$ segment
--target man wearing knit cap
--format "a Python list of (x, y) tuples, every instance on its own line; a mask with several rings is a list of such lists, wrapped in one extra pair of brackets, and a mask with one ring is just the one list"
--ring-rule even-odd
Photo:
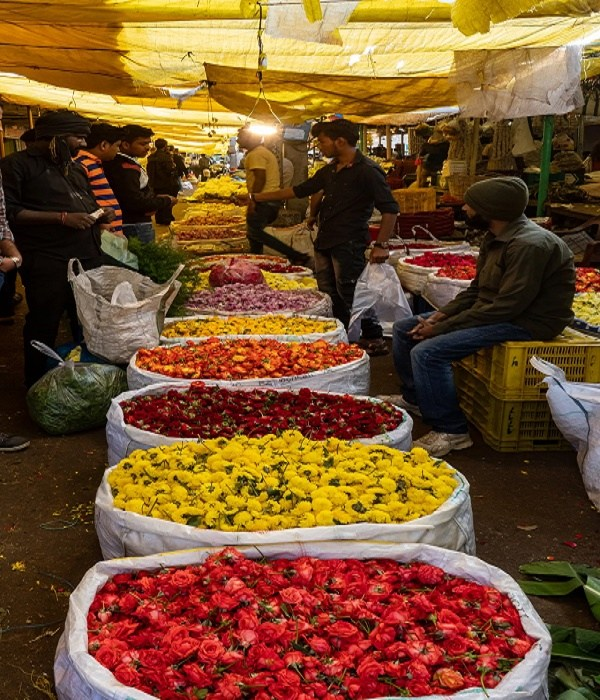
[(488, 230), (481, 246), (476, 275), (471, 285), (448, 304), (435, 312), (396, 322), (393, 331), (393, 350), (394, 364), (402, 382), (402, 394), (386, 398), (421, 417), (434, 429), (413, 443), (439, 458), (452, 450), (468, 448), (472, 445), (465, 416), (459, 406), (452, 371), (452, 363), (485, 348), (507, 341), (551, 340), (573, 320), (571, 307), (575, 289), (575, 271), (572, 253), (561, 239), (529, 220), (524, 214), (529, 195), (524, 181), (514, 177), (499, 177), (474, 184), (467, 190), (463, 209), (472, 222)]
[(35, 141), (24, 151), (13, 153), (2, 161), (1, 166), (6, 202), (7, 217), (23, 259), (20, 272), (25, 289), (28, 311), (23, 329), (26, 385), (30, 386), (46, 372), (46, 357), (31, 347), (30, 341), (34, 339), (54, 347), (62, 314), (68, 310), (74, 338), (79, 335), (74, 298), (67, 277), (68, 260), (77, 257), (85, 269), (101, 265), (100, 224), (109, 222), (115, 217), (112, 209), (101, 210), (92, 216), (99, 208), (89, 186), (85, 173), (73, 157), (85, 143), (90, 130), (89, 121), (74, 111), (58, 110), (44, 113), (35, 121)]

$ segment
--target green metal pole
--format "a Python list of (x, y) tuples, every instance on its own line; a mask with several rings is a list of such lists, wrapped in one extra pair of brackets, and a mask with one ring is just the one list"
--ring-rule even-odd
[(367, 145), (367, 125), (360, 125), (359, 134), (359, 148), (361, 152), (366, 153)]
[(537, 217), (543, 216), (546, 199), (548, 193), (553, 133), (554, 123), (554, 118), (551, 114), (544, 117), (543, 130), (543, 139), (541, 157), (539, 186), (537, 198)]

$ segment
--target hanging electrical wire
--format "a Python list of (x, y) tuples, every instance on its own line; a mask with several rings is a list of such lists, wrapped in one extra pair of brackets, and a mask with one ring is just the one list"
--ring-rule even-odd
[(264, 50), (263, 35), (265, 30), (264, 23), (264, 12), (262, 2), (256, 2), (259, 9), (259, 24), (257, 34), (258, 55), (256, 75), (259, 87), (257, 97), (251, 111), (247, 116), (248, 121), (252, 117), (262, 97), (271, 114), (280, 125), (282, 122), (273, 110), (265, 92), (263, 82), (263, 69), (267, 67), (267, 57)]

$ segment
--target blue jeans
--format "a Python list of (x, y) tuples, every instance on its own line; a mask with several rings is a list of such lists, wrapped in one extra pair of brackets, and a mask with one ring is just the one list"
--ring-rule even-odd
[(264, 244), (291, 260), (295, 259), (300, 255), (299, 252), (284, 243), (274, 236), (266, 232), (264, 228), (275, 221), (278, 215), (280, 207), (278, 203), (272, 204), (264, 202), (256, 202), (254, 211), (246, 216), (247, 236), (249, 243), (249, 249), (251, 254), (263, 254)]
[(138, 238), (141, 242), (146, 243), (154, 242), (155, 238), (155, 231), (152, 222), (139, 222), (141, 223), (127, 224), (123, 224), (123, 232), (128, 239), (133, 238)]
[(4, 281), (4, 272), (0, 271), (0, 289), (2, 288)]
[[(334, 318), (338, 319), (348, 328), (357, 280), (367, 264), (365, 257), (366, 242), (353, 240), (330, 248), (319, 250), (315, 249), (315, 274), (319, 290), (328, 294), (332, 300)], [(361, 320), (361, 335), (365, 340), (369, 340), (383, 337), (383, 332), (374, 311), (370, 311)]]
[(402, 393), (407, 402), (418, 404), (425, 422), (431, 425), (435, 431), (461, 435), (468, 431), (467, 420), (459, 406), (452, 369), (452, 362), (459, 360), (481, 349), (499, 344), (506, 341), (531, 341), (531, 334), (524, 329), (511, 323), (499, 323), (453, 331), (420, 341), (415, 341), (408, 333), (418, 322), (418, 318), (424, 318), (431, 314), (425, 314), (398, 321), (394, 324), (392, 347), (394, 364), (402, 382)]

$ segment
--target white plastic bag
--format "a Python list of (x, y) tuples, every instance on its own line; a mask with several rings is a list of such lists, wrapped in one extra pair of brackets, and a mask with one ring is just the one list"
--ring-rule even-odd
[(548, 386), (546, 397), (555, 423), (563, 435), (573, 446), (577, 452), (577, 459), (586, 491), (594, 506), (600, 509), (600, 384), (579, 383), (567, 381), (563, 370), (549, 362), (533, 357), (530, 361), (535, 368), (546, 376), (544, 380)]
[[(201, 378), (190, 379), (188, 383), (200, 380), (209, 385), (215, 384), (229, 388), (258, 387), (294, 389), (303, 387), (323, 391), (331, 391), (350, 394), (365, 395), (369, 394), (370, 380), (370, 367), (368, 354), (364, 353), (362, 357), (349, 363), (300, 375), (276, 378), (262, 378), (239, 380), (213, 380)], [(170, 377), (157, 373), (138, 368), (136, 363), (137, 353), (130, 360), (127, 370), (127, 378), (129, 390), (139, 389), (152, 384), (163, 382), (182, 383), (182, 378)]]
[(75, 296), (78, 316), (83, 328), (84, 339), (90, 352), (117, 364), (125, 364), (140, 347), (154, 347), (158, 345), (165, 315), (182, 285), (175, 280), (185, 266), (180, 265), (172, 277), (164, 284), (158, 284), (135, 271), (119, 267), (105, 266), (83, 272), (78, 260), (70, 259), (68, 269), (68, 278)]
[[(170, 437), (154, 433), (125, 424), (121, 403), (141, 396), (151, 396), (160, 395), (173, 390), (183, 391), (188, 388), (188, 384), (177, 384), (163, 383), (152, 385), (141, 390), (125, 392), (121, 394), (112, 401), (107, 414), (106, 434), (108, 449), (108, 464), (113, 466), (137, 449), (147, 449), (161, 445), (166, 445), (184, 441), (196, 441), (196, 438), (186, 438)], [(409, 450), (411, 446), (413, 421), (409, 414), (395, 406), (402, 421), (394, 430), (369, 438), (357, 440), (364, 444), (379, 444), (401, 450)], [(375, 404), (381, 403), (379, 399), (368, 397), (364, 398)], [(271, 389), (277, 391), (290, 391), (288, 387), (279, 389)], [(249, 387), (237, 391), (251, 390)]]
[(412, 316), (412, 312), (403, 291), (397, 274), (393, 267), (387, 263), (368, 263), (357, 281), (348, 331), (348, 336), (351, 341), (357, 341), (360, 337), (360, 321), (369, 312), (374, 312), (383, 328), (385, 334), (389, 335), (394, 322)]
[[(472, 688), (449, 695), (429, 695), (425, 700), (544, 700), (548, 697), (547, 674), (551, 651), (551, 638), (546, 626), (514, 579), (501, 570), (473, 556), (420, 544), (351, 543), (317, 543), (267, 545), (258, 550), (253, 547), (239, 549), (245, 556), (255, 559), (261, 557), (295, 559), (306, 556), (324, 559), (353, 558), (359, 559), (382, 558), (403, 562), (420, 561), (439, 567), (449, 574), (492, 587), (506, 594), (518, 611), (525, 632), (536, 640), (524, 659), (511, 670), (494, 689)], [(200, 549), (187, 551), (164, 553), (142, 558), (100, 562), (88, 571), (71, 595), (64, 631), (60, 639), (55, 657), (54, 672), (57, 693), (60, 700), (151, 700), (152, 696), (118, 682), (112, 673), (88, 654), (87, 614), (96, 594), (109, 579), (118, 574), (203, 563), (210, 552)], [(388, 696), (387, 700), (396, 700), (395, 696)]]
[(468, 553), (475, 553), (475, 539), (469, 483), (461, 473), (455, 472), (456, 488), (447, 500), (433, 513), (407, 522), (388, 524), (369, 523), (303, 528), (292, 528), (275, 531), (230, 532), (200, 528), (154, 518), (115, 508), (111, 489), (108, 483), (108, 477), (114, 466), (106, 471), (96, 495), (95, 508), (95, 527), (103, 555), (106, 559), (127, 556), (141, 556), (167, 551), (197, 547), (253, 545), (261, 549), (265, 545), (290, 542), (299, 542), (303, 543), (337, 541), (340, 547), (345, 547), (347, 541), (371, 541), (403, 543), (425, 543)]

